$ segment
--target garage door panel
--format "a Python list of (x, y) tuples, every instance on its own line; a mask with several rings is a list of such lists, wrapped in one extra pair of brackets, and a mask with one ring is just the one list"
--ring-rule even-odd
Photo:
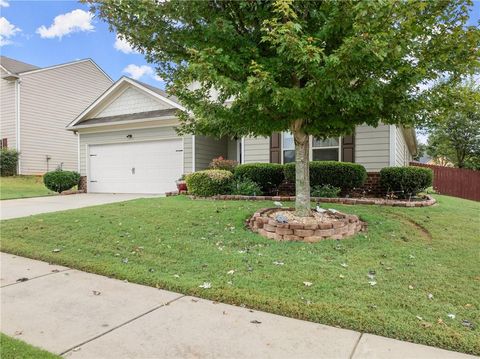
[(183, 164), (182, 139), (173, 139), (148, 142), (96, 145), (90, 146), (89, 178), (90, 192), (142, 193), (162, 193), (176, 189), (175, 182), (181, 175), (183, 171)]

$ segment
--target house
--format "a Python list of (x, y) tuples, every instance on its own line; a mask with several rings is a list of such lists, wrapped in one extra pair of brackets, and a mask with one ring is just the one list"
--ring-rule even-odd
[(42, 68), (3, 56), (0, 56), (0, 99), (1, 105), (0, 120), (0, 137), (2, 146), (18, 150), (20, 154), (18, 168), (18, 173), (24, 175), (42, 174), (58, 167), (69, 170), (78, 170), (78, 138), (70, 132), (65, 131), (65, 126), (107, 89), (113, 82), (107, 74), (90, 59), (81, 60), (63, 64)]
[[(184, 109), (177, 99), (169, 96), (160, 89), (126, 77), (122, 77), (77, 117), (66, 129), (77, 133), (79, 140), (80, 171), (83, 181), (82, 186), (86, 186), (90, 192), (117, 192), (160, 193), (175, 190), (175, 181), (183, 174), (207, 168), (213, 158), (220, 156), (243, 163), (264, 162), (286, 163), (293, 160), (294, 156), (292, 138), (288, 133), (274, 134), (269, 138), (216, 139), (211, 137), (196, 135), (179, 136), (174, 129), (178, 125), (177, 112)], [(322, 141), (311, 138), (311, 160), (334, 160), (356, 162), (365, 166), (368, 172), (375, 174), (384, 166), (403, 166), (408, 164), (416, 150), (415, 131), (388, 125), (381, 125), (375, 128), (366, 126), (358, 126), (354, 135), (341, 138), (334, 138)]]

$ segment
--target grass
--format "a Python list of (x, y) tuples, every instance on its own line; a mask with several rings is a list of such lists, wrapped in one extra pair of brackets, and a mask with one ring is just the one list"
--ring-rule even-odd
[(3, 359), (53, 359), (62, 358), (60, 357), (38, 348), (30, 345), (20, 340), (12, 338), (0, 333), (0, 357)]
[(34, 197), (53, 195), (54, 193), (46, 188), (43, 183), (43, 178), (39, 176), (14, 176), (10, 177), (0, 177), (0, 200), (11, 199)]
[[(2, 251), (65, 265), (87, 271), (216, 300), (316, 322), (474, 354), (480, 354), (480, 268), (479, 223), (480, 203), (437, 195), (439, 204), (433, 207), (411, 208), (333, 205), (328, 207), (358, 215), (368, 223), (368, 232), (343, 241), (325, 241), (314, 244), (271, 241), (244, 229), (244, 220), (258, 208), (272, 206), (271, 202), (191, 200), (184, 197), (142, 199), (0, 222)], [(372, 286), (368, 277), (370, 271), (375, 271), (377, 284)], [(198, 286), (209, 281), (213, 287), (205, 289)], [(464, 319), (473, 324), (473, 329), (461, 324)], [(304, 285), (305, 280), (314, 284), (309, 287)], [(448, 314), (456, 314), (453, 320)]]

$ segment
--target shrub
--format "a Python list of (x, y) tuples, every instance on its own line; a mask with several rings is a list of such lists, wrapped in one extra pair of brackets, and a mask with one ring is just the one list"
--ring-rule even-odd
[(279, 164), (269, 163), (252, 163), (239, 165), (235, 168), (234, 174), (237, 179), (248, 179), (258, 184), (263, 192), (271, 192), (275, 190), (284, 180), (283, 165)]
[(341, 190), (339, 187), (335, 187), (327, 184), (328, 185), (318, 186), (314, 186), (311, 190), (311, 196), (316, 197), (333, 198), (338, 197)]
[(233, 175), (230, 171), (224, 170), (204, 170), (188, 174), (186, 178), (187, 187), (190, 194), (201, 196), (211, 196), (219, 194), (225, 194), (229, 193), (233, 179)]
[[(312, 161), (310, 164), (310, 183), (311, 187), (328, 185), (340, 188), (344, 193), (356, 188), (363, 186), (367, 177), (366, 169), (361, 165), (353, 163), (330, 161)], [(285, 165), (285, 178), (291, 182), (295, 182), (295, 163), (289, 163)]]
[(250, 179), (246, 178), (238, 178), (240, 179), (236, 179), (232, 182), (231, 189), (231, 194), (235, 195), (256, 196), (262, 195), (262, 191), (260, 186), (255, 182)]
[(210, 162), (209, 168), (212, 169), (227, 170), (233, 173), (235, 168), (238, 164), (238, 162), (233, 160), (226, 160), (221, 156), (217, 158), (215, 158)]
[(2, 148), (0, 155), (0, 172), (1, 176), (12, 176), (16, 174), (19, 155), (19, 152), (14, 149)]
[(80, 174), (74, 171), (65, 171), (57, 169), (58, 170), (48, 172), (43, 176), (43, 180), (46, 187), (51, 190), (58, 193), (68, 190), (79, 184)]
[(410, 167), (385, 167), (380, 172), (380, 183), (383, 189), (388, 193), (392, 193), (398, 197), (402, 198), (406, 198), (417, 195), (419, 192), (423, 191), (432, 185), (433, 176), (433, 172), (430, 168)]

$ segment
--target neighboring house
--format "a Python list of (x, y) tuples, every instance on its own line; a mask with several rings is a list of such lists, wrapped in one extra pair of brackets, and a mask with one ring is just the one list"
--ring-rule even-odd
[[(174, 129), (178, 124), (176, 112), (184, 109), (177, 99), (170, 97), (160, 89), (128, 78), (122, 77), (73, 121), (66, 129), (79, 133), (80, 172), (90, 192), (118, 192), (159, 193), (175, 190), (175, 181), (183, 174), (207, 168), (212, 158), (220, 156), (243, 163), (264, 162), (287, 162), (293, 159), (293, 144), (290, 134), (274, 134), (270, 138), (216, 139), (207, 136), (193, 135), (179, 136)], [(323, 141), (312, 140), (311, 159), (316, 160), (339, 160), (361, 163), (370, 172), (378, 172), (383, 166), (407, 166), (417, 148), (414, 130), (400, 128), (389, 125), (382, 125), (376, 128), (365, 126), (356, 127), (355, 135), (342, 138)]]
[(41, 174), (59, 167), (68, 170), (78, 170), (78, 137), (65, 130), (65, 126), (107, 89), (114, 82), (90, 59), (81, 60), (49, 67), (41, 68), (6, 57), (0, 56), (0, 71), (1, 75), (0, 86), (0, 136), (2, 147), (17, 149), (20, 153), (18, 169), (18, 174)]

